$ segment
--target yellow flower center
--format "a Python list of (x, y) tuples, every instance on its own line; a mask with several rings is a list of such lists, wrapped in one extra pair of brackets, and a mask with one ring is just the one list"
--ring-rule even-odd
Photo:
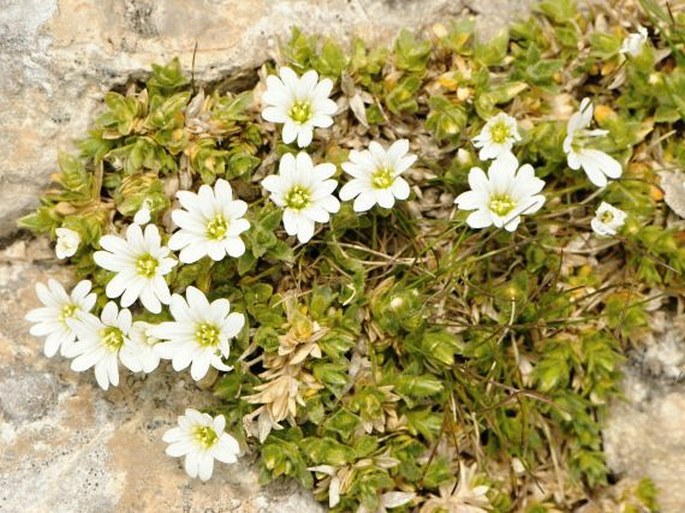
[(308, 100), (299, 100), (294, 102), (289, 111), (288, 114), (291, 119), (300, 124), (305, 123), (311, 119), (313, 115), (312, 103)]
[(211, 447), (218, 441), (218, 437), (215, 431), (211, 427), (207, 426), (198, 426), (194, 428), (194, 436), (197, 441), (206, 449)]
[(102, 344), (108, 349), (113, 352), (117, 352), (123, 345), (124, 341), (124, 337), (122, 331), (117, 327), (105, 327), (100, 333)]
[(66, 304), (61, 309), (59, 317), (59, 321), (61, 324), (66, 326), (66, 320), (73, 317), (78, 308), (75, 304)]
[(500, 216), (504, 216), (511, 212), (515, 208), (516, 204), (515, 202), (509, 194), (498, 194), (490, 197), (489, 209), (493, 212)]
[(220, 342), (220, 330), (216, 326), (209, 324), (205, 323), (199, 325), (196, 330), (195, 333), (196, 342), (203, 347), (207, 347), (218, 346)]
[(509, 128), (504, 121), (497, 121), (490, 129), (490, 134), (493, 141), (498, 144), (504, 144), (509, 136)]
[(225, 235), (227, 231), (229, 223), (222, 214), (218, 214), (207, 223), (206, 228), (206, 233), (207, 237), (213, 240), (221, 240)]
[(311, 192), (306, 188), (297, 184), (288, 191), (285, 197), (285, 201), (286, 207), (295, 210), (301, 210), (309, 206), (311, 199)]
[(599, 219), (602, 223), (607, 224), (611, 223), (614, 219), (614, 214), (610, 211), (604, 211), (599, 215)]
[(153, 257), (149, 254), (145, 254), (137, 259), (136, 264), (136, 269), (139, 275), (140, 275), (147, 279), (150, 279), (154, 277), (159, 263), (158, 260)]
[(395, 178), (394, 174), (392, 170), (385, 167), (383, 167), (376, 170), (371, 176), (371, 183), (374, 188), (379, 189), (386, 189), (393, 185)]

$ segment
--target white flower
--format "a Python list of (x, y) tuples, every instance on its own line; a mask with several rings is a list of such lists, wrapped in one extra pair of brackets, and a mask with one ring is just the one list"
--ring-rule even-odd
[(108, 283), (105, 291), (108, 298), (116, 298), (121, 296), (121, 306), (126, 307), (131, 305), (139, 298), (146, 309), (153, 313), (161, 313), (161, 303), (168, 304), (170, 300), (170, 292), (164, 276), (170, 272), (177, 261), (168, 257), (170, 249), (162, 245), (158, 228), (153, 224), (145, 226), (145, 233), (138, 224), (132, 224), (127, 228), (126, 239), (113, 235), (104, 235), (99, 242), (104, 251), (96, 251), (93, 255), (96, 265), (117, 273)]
[(25, 319), (36, 324), (30, 328), (30, 333), (35, 336), (46, 336), (44, 348), (44, 354), (48, 357), (54, 356), (59, 349), (62, 356), (71, 356), (76, 334), (67, 322), (69, 319), (80, 320), (91, 311), (96, 301), (96, 294), (91, 292), (91, 281), (83, 280), (76, 285), (69, 296), (62, 285), (54, 279), (49, 279), (47, 286), (41, 283), (36, 284), (36, 292), (39, 299), (45, 306), (34, 309), (27, 313)]
[(516, 119), (502, 112), (488, 120), (478, 136), (473, 139), (473, 143), (476, 148), (480, 148), (479, 155), (480, 160), (496, 159), (503, 154), (510, 153), (514, 143), (520, 141), (521, 137), (518, 131)]
[(327, 163), (314, 166), (312, 161), (308, 154), (301, 152), (295, 157), (291, 154), (285, 154), (281, 159), (279, 165), (279, 174), (268, 176), (262, 180), (262, 186), (271, 193), (270, 199), (278, 206), (284, 208), (283, 217), (283, 224), (288, 235), (296, 235), (300, 243), (305, 243), (311, 239), (314, 233), (315, 222), (324, 223), (328, 222), (330, 218), (330, 213), (338, 212), (340, 207), (338, 199), (332, 194), (337, 186), (337, 182), (331, 178), (336, 170), (335, 165)]
[(591, 222), (591, 226), (594, 232), (603, 237), (608, 237), (616, 235), (618, 231), (623, 225), (628, 215), (623, 211), (605, 202), (602, 202), (595, 212), (595, 216)]
[(173, 457), (185, 456), (184, 468), (187, 474), (193, 478), (199, 477), (202, 481), (206, 481), (212, 476), (215, 459), (225, 463), (236, 463), (240, 448), (236, 439), (230, 435), (224, 432), (226, 422), (223, 415), (219, 415), (214, 418), (208, 414), (203, 414), (196, 410), (187, 408), (184, 416), (178, 416), (178, 426), (167, 430), (163, 436), (163, 441), (170, 444), (166, 450), (166, 454)]
[(343, 170), (354, 178), (345, 184), (340, 191), (340, 198), (344, 201), (356, 198), (353, 205), (354, 211), (359, 212), (369, 211), (376, 203), (385, 208), (393, 208), (396, 199), (403, 200), (408, 198), (410, 191), (408, 183), (400, 175), (410, 167), (416, 160), (416, 155), (408, 153), (410, 143), (404, 138), (393, 143), (387, 151), (380, 144), (374, 141), (369, 144), (369, 149), (361, 151), (352, 150), (349, 155), (349, 161), (342, 164)]
[(262, 96), (262, 100), (265, 105), (261, 115), (265, 120), (276, 123), (284, 123), (282, 135), (284, 143), (289, 144), (297, 139), (297, 143), (300, 148), (308, 146), (312, 140), (314, 127), (330, 127), (333, 123), (332, 115), (337, 111), (337, 104), (329, 98), (333, 85), (331, 80), (326, 78), (319, 81), (317, 72), (313, 70), (308, 71), (300, 78), (290, 67), (282, 67), (279, 72), (280, 78), (274, 75), (269, 75), (266, 79), (267, 87)]
[(608, 131), (599, 129), (591, 130), (586, 129), (592, 121), (593, 111), (593, 106), (588, 98), (584, 98), (581, 103), (579, 112), (574, 113), (568, 121), (567, 130), (567, 135), (563, 143), (563, 149), (567, 156), (568, 165), (571, 169), (576, 170), (582, 167), (593, 184), (599, 187), (607, 186), (607, 178), (618, 179), (622, 173), (622, 168), (619, 162), (607, 154), (599, 150), (584, 147), (588, 140), (593, 137), (606, 135)]
[(162, 358), (171, 359), (174, 370), (180, 371), (191, 365), (190, 373), (193, 379), (198, 381), (206, 375), (210, 366), (222, 371), (228, 371), (232, 369), (221, 361), (228, 356), (230, 351), (229, 340), (237, 335), (245, 324), (245, 316), (240, 313), (230, 313), (230, 302), (226, 299), (217, 299), (210, 304), (204, 294), (198, 289), (191, 286), (186, 289), (186, 300), (178, 294), (172, 294), (170, 308), (174, 322), (164, 322), (148, 330), (148, 335), (164, 340), (154, 347)]
[(158, 367), (160, 360), (160, 356), (154, 346), (161, 341), (149, 333), (150, 328), (153, 328), (155, 325), (142, 321), (134, 321), (129, 332), (130, 347), (137, 357), (138, 364), (128, 368), (134, 372), (141, 372), (150, 373)]
[(243, 217), (247, 210), (247, 204), (240, 200), (233, 200), (231, 186), (226, 180), (218, 179), (213, 189), (208, 185), (202, 185), (197, 194), (189, 191), (179, 191), (176, 195), (183, 208), (172, 211), (172, 219), (181, 229), (173, 234), (168, 243), (170, 250), (182, 250), (178, 258), (184, 263), (193, 263), (208, 255), (214, 261), (222, 260), (227, 255), (236, 258), (244, 254), (245, 246), (239, 235), (249, 229), (250, 223)]
[(511, 232), (515, 231), (519, 224), (521, 215), (534, 213), (540, 209), (545, 201), (544, 196), (537, 194), (543, 189), (545, 182), (535, 176), (532, 166), (527, 164), (518, 169), (518, 161), (511, 153), (497, 159), (491, 163), (487, 175), (482, 169), (475, 167), (470, 170), (468, 179), (471, 190), (461, 194), (454, 200), (460, 210), (476, 210), (468, 216), (466, 223), (473, 228), (483, 228), (493, 225), (498, 228), (502, 227)]
[(631, 33), (625, 37), (619, 50), (620, 53), (624, 54), (628, 54), (634, 57), (638, 56), (642, 51), (644, 45), (648, 39), (648, 33), (646, 28), (638, 25), (638, 33)]
[(72, 370), (80, 372), (93, 367), (97, 383), (102, 389), (107, 390), (110, 383), (116, 387), (119, 382), (118, 362), (120, 358), (125, 366), (132, 370), (140, 367), (137, 355), (130, 345), (129, 332), (132, 325), (132, 316), (128, 309), (119, 310), (115, 302), (111, 301), (104, 306), (100, 318), (90, 314), (81, 319), (68, 322), (77, 335), (77, 339), (74, 345), (74, 353), (75, 357), (71, 364)]
[(56, 228), (56, 234), (57, 238), (55, 250), (58, 259), (64, 259), (73, 256), (76, 252), (81, 242), (80, 234), (68, 228)]
[(146, 199), (143, 204), (139, 210), (135, 214), (133, 219), (134, 223), (143, 226), (150, 222), (151, 214), (149, 206), (149, 203)]

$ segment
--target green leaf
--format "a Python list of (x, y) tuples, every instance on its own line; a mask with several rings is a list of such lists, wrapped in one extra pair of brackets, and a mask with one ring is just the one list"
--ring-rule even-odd
[(330, 39), (326, 39), (319, 54), (312, 57), (312, 64), (314, 68), (320, 75), (328, 77), (339, 78), (347, 67), (348, 63), (348, 59), (340, 46)]
[(422, 409), (420, 410), (413, 410), (406, 413), (408, 424), (409, 432), (415, 435), (418, 434), (422, 435), (427, 441), (433, 441), (440, 430), (442, 422), (442, 415), (431, 411), (430, 409)]
[(227, 165), (227, 169), (225, 177), (228, 180), (244, 177), (245, 178), (249, 178), (254, 170), (258, 167), (261, 162), (259, 158), (249, 154), (246, 152), (240, 152), (242, 153), (233, 154), (228, 158)]
[(594, 32), (589, 35), (589, 39), (592, 49), (592, 54), (601, 59), (608, 59), (618, 53), (622, 41), (620, 37), (613, 33), (601, 32)]
[(312, 370), (318, 381), (328, 386), (334, 390), (348, 382), (347, 365), (341, 362), (330, 362), (322, 363), (318, 362), (313, 364), (312, 365)]
[(457, 140), (459, 135), (466, 125), (467, 121), (467, 115), (462, 105), (453, 103), (443, 96), (437, 95), (431, 97), (429, 100), (430, 111), (425, 125), (434, 135), (438, 141), (445, 139)]
[(546, 0), (539, 3), (536, 7), (536, 9), (545, 14), (558, 24), (568, 23), (569, 21), (574, 19), (576, 12), (575, 2), (572, 0)]
[(98, 119), (98, 123), (103, 127), (111, 129), (107, 138), (115, 138), (130, 134), (139, 113), (137, 100), (132, 97), (127, 97), (115, 92), (107, 92), (104, 99), (109, 110), (103, 114)]
[(178, 90), (189, 85), (189, 81), (182, 73), (179, 58), (175, 58), (166, 65), (162, 65), (152, 64), (152, 75), (147, 83), (147, 87), (153, 94), (168, 95), (172, 94)]
[(256, 266), (257, 262), (257, 257), (255, 257), (251, 250), (245, 252), (242, 256), (238, 258), (237, 268), (239, 275), (243, 276), (244, 275), (252, 270)]
[(462, 342), (454, 335), (445, 331), (437, 329), (425, 331), (420, 339), (418, 349), (425, 358), (434, 363), (439, 365), (450, 366), (454, 364), (454, 359), (455, 355), (462, 347)]
[(470, 55), (472, 51), (471, 43), (473, 42), (473, 34), (475, 26), (475, 23), (473, 19), (464, 18), (452, 22), (450, 29), (447, 35), (440, 39), (441, 44), (451, 51), (463, 55)]
[(212, 119), (228, 124), (238, 121), (245, 121), (250, 118), (245, 112), (251, 105), (253, 101), (253, 91), (245, 91), (236, 95), (228, 94), (217, 99), (215, 108), (211, 110)]
[[(285, 440), (276, 436), (272, 433), (261, 447), (261, 462), (265, 469), (268, 470), (272, 478), (282, 476), (295, 477), (305, 488), (312, 488), (313, 484), (313, 478), (311, 472), (307, 471), (308, 464), (306, 460), (299, 444), (294, 441)], [(294, 430), (288, 430), (289, 433)]]
[(398, 115), (404, 112), (411, 113), (418, 111), (418, 103), (416, 98), (416, 94), (421, 86), (421, 79), (416, 76), (412, 75), (405, 78), (395, 85), (385, 97), (385, 103), (388, 109), (393, 113)]
[(311, 437), (302, 440), (302, 448), (308, 456), (316, 465), (325, 464), (336, 466), (342, 466), (352, 461), (355, 457), (355, 451), (350, 447), (341, 443), (330, 437)]
[(307, 36), (299, 29), (295, 27), (292, 30), (290, 39), (283, 49), (284, 55), (289, 63), (299, 72), (303, 72), (309, 68), (311, 59), (315, 54), (313, 38)]
[(343, 407), (334, 412), (324, 423), (323, 426), (325, 430), (338, 434), (343, 439), (349, 439), (360, 424), (361, 422), (358, 416)]
[(395, 66), (399, 69), (411, 72), (421, 72), (425, 70), (431, 51), (431, 46), (429, 41), (421, 41), (417, 40), (413, 32), (407, 29), (403, 29), (395, 42), (394, 55)]
[(59, 226), (59, 217), (54, 213), (53, 209), (47, 206), (41, 206), (33, 213), (20, 218), (17, 222), (19, 227), (28, 229), (37, 234), (49, 233)]
[(400, 394), (414, 398), (423, 398), (435, 395), (443, 391), (444, 387), (441, 380), (430, 374), (426, 374), (422, 376), (409, 376), (403, 374), (394, 379), (395, 387), (396, 391)]
[(190, 93), (186, 91), (174, 95), (166, 99), (149, 113), (146, 121), (146, 125), (151, 128), (170, 130), (176, 128), (184, 126), (185, 116), (183, 111), (187, 105), (190, 98)]
[(502, 31), (489, 41), (485, 43), (479, 43), (475, 45), (474, 58), (486, 66), (491, 67), (501, 65), (506, 57), (509, 41), (509, 34), (507, 30)]

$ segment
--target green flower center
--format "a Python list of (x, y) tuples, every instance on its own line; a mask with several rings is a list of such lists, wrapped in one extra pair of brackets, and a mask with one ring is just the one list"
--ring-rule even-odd
[(393, 185), (395, 178), (394, 174), (392, 170), (385, 167), (376, 170), (371, 176), (371, 183), (374, 188), (379, 189), (386, 189)]
[(220, 341), (220, 330), (216, 326), (209, 324), (205, 323), (199, 325), (196, 330), (195, 335), (196, 341), (200, 346), (205, 347), (218, 346)]
[(516, 204), (509, 194), (500, 194), (491, 196), (490, 200), (489, 209), (493, 212), (500, 216), (504, 216), (511, 212), (515, 208)]
[(218, 437), (215, 431), (211, 427), (207, 426), (198, 426), (194, 428), (194, 436), (196, 440), (201, 443), (206, 450), (211, 447), (218, 441)]
[(207, 223), (206, 228), (206, 233), (207, 237), (213, 240), (221, 240), (225, 235), (227, 231), (229, 223), (222, 214), (218, 214)]
[(306, 188), (300, 185), (296, 185), (288, 191), (285, 197), (285, 201), (286, 207), (295, 210), (301, 210), (307, 207), (311, 202), (311, 192)]
[(300, 124), (305, 123), (311, 119), (313, 115), (312, 103), (308, 100), (299, 100), (295, 101), (288, 112), (289, 117), (296, 122)]
[(153, 257), (149, 254), (145, 254), (137, 259), (136, 263), (136, 267), (137, 273), (147, 279), (150, 279), (154, 277), (159, 263), (158, 260)]
[(122, 331), (117, 327), (105, 327), (100, 333), (102, 344), (108, 349), (113, 352), (117, 352), (123, 345), (124, 341), (124, 337)]
[(614, 214), (610, 211), (605, 211), (600, 214), (599, 219), (602, 223), (607, 224), (611, 223), (614, 219)]
[(60, 312), (59, 319), (60, 323), (66, 326), (66, 320), (72, 318), (78, 309), (77, 305), (71, 304), (67, 304), (62, 307)]
[(493, 125), (490, 129), (490, 134), (493, 141), (498, 144), (504, 144), (509, 136), (509, 128), (505, 122), (499, 121)]

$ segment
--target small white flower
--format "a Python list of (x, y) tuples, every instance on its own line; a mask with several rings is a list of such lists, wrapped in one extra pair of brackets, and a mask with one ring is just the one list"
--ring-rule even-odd
[(161, 245), (161, 239), (157, 226), (153, 224), (147, 225), (144, 232), (139, 225), (133, 224), (128, 227), (125, 239), (115, 235), (106, 235), (100, 238), (100, 244), (104, 251), (96, 251), (93, 255), (96, 264), (103, 268), (117, 273), (108, 283), (105, 291), (108, 298), (116, 298), (121, 296), (121, 306), (126, 307), (131, 305), (139, 298), (146, 309), (153, 313), (161, 313), (161, 304), (169, 304), (170, 294), (164, 275), (168, 274), (177, 263), (175, 259), (168, 257), (170, 249)]
[(224, 432), (226, 422), (223, 414), (214, 417), (190, 408), (185, 410), (185, 416), (178, 416), (178, 426), (167, 430), (163, 436), (163, 441), (170, 444), (166, 450), (166, 454), (172, 457), (185, 457), (184, 467), (187, 474), (194, 479), (198, 477), (203, 481), (207, 481), (212, 476), (215, 459), (225, 463), (235, 463), (239, 455), (240, 448), (236, 439), (229, 434)]
[(128, 368), (134, 372), (141, 372), (149, 373), (153, 371), (158, 367), (160, 360), (160, 356), (155, 347), (161, 340), (149, 334), (149, 330), (155, 326), (155, 325), (142, 321), (134, 321), (129, 332), (130, 347), (137, 357), (138, 364)]
[(236, 258), (244, 254), (246, 247), (239, 235), (248, 230), (251, 224), (243, 217), (247, 210), (247, 204), (240, 200), (233, 200), (231, 186), (226, 180), (218, 179), (213, 189), (208, 185), (202, 185), (197, 194), (189, 191), (179, 191), (176, 195), (183, 208), (172, 211), (172, 219), (181, 229), (173, 234), (169, 241), (169, 247), (173, 250), (182, 250), (178, 258), (184, 263), (193, 263), (208, 255), (214, 261), (222, 260), (227, 255)]
[(405, 179), (399, 176), (404, 172), (415, 162), (417, 156), (409, 153), (409, 141), (404, 138), (393, 143), (387, 150), (373, 140), (369, 145), (369, 149), (361, 151), (352, 150), (349, 155), (349, 161), (342, 164), (343, 170), (354, 178), (345, 184), (340, 191), (340, 198), (344, 201), (356, 198), (353, 205), (354, 211), (359, 212), (369, 211), (376, 203), (384, 208), (393, 208), (396, 199), (403, 200), (408, 198), (410, 191), (409, 185)]
[(301, 152), (295, 157), (291, 154), (286, 154), (280, 159), (278, 175), (270, 175), (262, 180), (262, 186), (271, 193), (270, 199), (278, 206), (284, 209), (283, 216), (283, 224), (288, 235), (297, 235), (299, 242), (305, 243), (311, 239), (314, 233), (315, 222), (324, 223), (328, 222), (330, 218), (330, 213), (339, 212), (340, 204), (333, 192), (337, 186), (337, 182), (331, 178), (336, 170), (335, 165), (327, 163), (314, 166), (312, 161), (308, 154)]
[(648, 33), (646, 28), (642, 26), (638, 26), (638, 33), (631, 33), (624, 39), (620, 48), (619, 52), (623, 54), (628, 54), (634, 57), (638, 56), (642, 51), (644, 45), (648, 39)]
[(115, 302), (111, 301), (104, 306), (100, 318), (90, 314), (79, 320), (68, 321), (70, 325), (77, 335), (77, 339), (74, 345), (74, 353), (75, 357), (71, 364), (71, 369), (78, 372), (85, 371), (93, 366), (97, 383), (102, 389), (107, 390), (110, 384), (117, 386), (119, 382), (118, 359), (128, 368), (132, 370), (141, 367), (137, 355), (130, 345), (129, 332), (132, 325), (132, 316), (128, 309), (119, 310)]
[(616, 235), (618, 231), (623, 225), (628, 215), (623, 211), (605, 202), (602, 202), (595, 212), (595, 216), (591, 221), (591, 226), (594, 232), (603, 237), (608, 237)]
[(203, 378), (211, 366), (221, 371), (228, 371), (232, 369), (221, 361), (231, 353), (229, 340), (237, 335), (245, 324), (245, 316), (240, 313), (230, 313), (230, 302), (226, 299), (217, 299), (210, 304), (203, 292), (192, 286), (186, 289), (186, 300), (180, 294), (172, 294), (170, 308), (174, 322), (164, 322), (147, 330), (149, 335), (164, 340), (154, 347), (163, 359), (171, 359), (174, 370), (180, 371), (191, 365), (190, 373), (193, 379), (197, 381)]
[(312, 142), (314, 127), (330, 127), (333, 123), (332, 115), (336, 114), (337, 106), (329, 97), (334, 83), (329, 79), (325, 78), (318, 82), (318, 73), (313, 70), (308, 71), (300, 78), (290, 67), (281, 67), (279, 74), (280, 78), (274, 75), (269, 75), (266, 79), (267, 87), (262, 96), (262, 100), (265, 105), (261, 115), (265, 120), (276, 123), (284, 123), (282, 135), (284, 143), (288, 144), (296, 140), (299, 147), (304, 148)]
[(80, 234), (68, 228), (56, 228), (56, 234), (57, 238), (55, 250), (58, 259), (64, 259), (73, 256), (76, 252), (81, 242)]
[(579, 112), (574, 113), (568, 121), (567, 130), (567, 135), (563, 143), (563, 149), (567, 156), (568, 165), (571, 169), (576, 170), (582, 167), (593, 184), (598, 187), (603, 187), (607, 185), (607, 178), (615, 179), (620, 177), (622, 173), (621, 164), (603, 151), (584, 147), (590, 138), (605, 135), (609, 132), (601, 129), (588, 130), (587, 127), (591, 124), (593, 113), (593, 106), (588, 98), (584, 98), (581, 103)]
[(68, 295), (62, 285), (54, 279), (49, 279), (47, 286), (38, 282), (35, 287), (38, 298), (45, 306), (34, 309), (27, 313), (26, 320), (35, 323), (30, 329), (30, 333), (35, 336), (46, 336), (44, 348), (44, 354), (48, 357), (54, 356), (59, 349), (62, 356), (72, 356), (76, 332), (68, 324), (68, 319), (81, 320), (91, 311), (96, 301), (96, 294), (91, 292), (91, 281), (83, 280), (75, 286), (70, 295)]
[(476, 148), (480, 148), (479, 155), (480, 160), (496, 159), (503, 154), (510, 153), (513, 144), (521, 140), (518, 130), (516, 119), (501, 111), (500, 113), (489, 119), (479, 134), (473, 139), (473, 143)]
[(518, 161), (511, 153), (501, 157), (492, 162), (487, 175), (482, 169), (475, 167), (470, 170), (468, 179), (471, 190), (461, 194), (454, 200), (460, 210), (476, 210), (468, 216), (466, 223), (473, 228), (483, 228), (493, 225), (498, 228), (502, 227), (511, 232), (515, 231), (519, 224), (521, 215), (531, 214), (538, 211), (545, 202), (544, 196), (537, 194), (543, 189), (545, 182), (535, 176), (535, 172), (531, 165), (527, 164), (518, 169)]
[(151, 216), (151, 212), (149, 207), (149, 203), (146, 199), (140, 209), (136, 213), (133, 220), (135, 224), (141, 225), (141, 226), (145, 225), (150, 222)]

